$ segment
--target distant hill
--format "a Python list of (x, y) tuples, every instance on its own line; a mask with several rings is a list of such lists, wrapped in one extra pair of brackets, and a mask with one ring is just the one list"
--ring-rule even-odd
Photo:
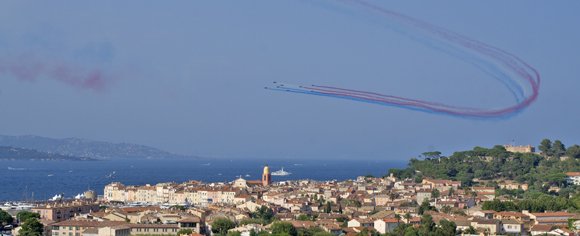
[(107, 142), (73, 138), (58, 139), (42, 137), (33, 135), (13, 136), (0, 135), (0, 146), (9, 146), (23, 148), (31, 148), (47, 152), (80, 157), (97, 158), (142, 158), (159, 159), (182, 158), (197, 158), (199, 157), (175, 154), (152, 147), (141, 145), (125, 143), (118, 143), (118, 144)]
[(64, 155), (56, 153), (52, 153), (39, 151), (34, 149), (24, 148), (16, 148), (8, 146), (0, 146), (0, 161), (85, 161), (96, 160), (96, 159), (85, 157), (82, 158), (68, 155)]

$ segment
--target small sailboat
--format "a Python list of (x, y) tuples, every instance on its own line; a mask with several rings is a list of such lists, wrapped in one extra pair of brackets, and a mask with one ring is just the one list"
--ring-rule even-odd
[(48, 177), (54, 176), (53, 175), (53, 174), (49, 174)]

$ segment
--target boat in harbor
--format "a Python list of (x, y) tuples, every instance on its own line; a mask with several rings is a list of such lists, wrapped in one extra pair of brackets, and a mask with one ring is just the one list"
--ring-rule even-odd
[(282, 169), (271, 173), (271, 175), (276, 176), (282, 176), (291, 175), (292, 173), (284, 171), (283, 168)]
[(106, 175), (106, 178), (115, 178), (116, 176), (115, 175), (115, 171), (113, 171), (110, 175)]

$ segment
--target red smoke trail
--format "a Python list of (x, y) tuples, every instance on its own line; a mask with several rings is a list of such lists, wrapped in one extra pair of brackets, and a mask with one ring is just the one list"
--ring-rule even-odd
[(20, 80), (25, 81), (34, 82), (39, 79), (46, 78), (62, 82), (77, 88), (84, 89), (88, 89), (99, 92), (101, 92), (105, 89), (106, 80), (101, 69), (95, 69), (89, 70), (83, 67), (75, 66), (62, 62), (54, 60), (40, 59), (31, 55), (27, 54), (26, 55), (10, 56), (4, 57), (0, 59), (0, 72), (10, 74), (16, 77)]

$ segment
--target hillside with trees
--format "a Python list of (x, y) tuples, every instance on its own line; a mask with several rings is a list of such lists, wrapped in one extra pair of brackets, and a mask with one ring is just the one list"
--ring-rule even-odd
[[(441, 156), (441, 152), (425, 152), (417, 158), (411, 158), (406, 169), (391, 169), (387, 172), (399, 178), (413, 178), (420, 179), (429, 178), (461, 181), (464, 188), (471, 186), (492, 186), (497, 187), (498, 183), (509, 182), (514, 182), (522, 184), (528, 184), (530, 188), (527, 194), (541, 193), (548, 194), (550, 187), (563, 187), (559, 194), (563, 195), (577, 188), (576, 186), (567, 186), (565, 172), (580, 172), (580, 145), (574, 145), (566, 149), (564, 145), (558, 139), (553, 143), (545, 138), (538, 147), (541, 153), (514, 153), (507, 151), (502, 145), (497, 145), (492, 148), (475, 147), (473, 150), (456, 152), (449, 156)], [(500, 194), (504, 194), (523, 197), (524, 190), (505, 190), (500, 190)]]

